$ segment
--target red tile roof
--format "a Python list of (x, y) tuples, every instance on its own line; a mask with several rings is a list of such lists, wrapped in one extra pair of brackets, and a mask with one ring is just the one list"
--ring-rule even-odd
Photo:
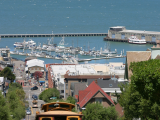
[(82, 90), (80, 90), (79, 93), (79, 102), (83, 100), (84, 98), (90, 91)]
[(75, 98), (78, 99), (78, 95), (75, 95)]
[(124, 112), (122, 108), (119, 103), (115, 105), (115, 108), (121, 118), (124, 114)]
[(79, 91), (79, 105), (81, 108), (87, 103), (88, 103), (89, 100), (93, 97), (94, 97), (95, 94), (99, 91), (114, 105), (115, 105), (110, 96), (107, 95), (95, 82), (94, 80), (85, 90), (81, 91)]
[(4, 68), (0, 67), (0, 71), (4, 70), (2, 69)]

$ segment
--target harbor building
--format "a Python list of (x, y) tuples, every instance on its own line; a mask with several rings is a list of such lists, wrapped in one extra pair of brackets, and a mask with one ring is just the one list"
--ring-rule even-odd
[(104, 40), (110, 39), (112, 41), (120, 41), (125, 42), (125, 41), (127, 42), (129, 37), (133, 35), (137, 37), (139, 39), (145, 39), (147, 43), (156, 43), (156, 40), (159, 39), (160, 39), (160, 32), (153, 31), (137, 30), (127, 30), (125, 26), (117, 26), (113, 27), (110, 27), (108, 31), (108, 35), (105, 39), (104, 37)]

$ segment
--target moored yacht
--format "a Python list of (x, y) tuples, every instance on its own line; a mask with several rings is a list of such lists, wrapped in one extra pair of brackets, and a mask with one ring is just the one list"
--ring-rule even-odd
[(134, 44), (146, 44), (146, 40), (144, 39), (139, 39), (135, 36), (130, 36), (128, 40), (129, 43)]

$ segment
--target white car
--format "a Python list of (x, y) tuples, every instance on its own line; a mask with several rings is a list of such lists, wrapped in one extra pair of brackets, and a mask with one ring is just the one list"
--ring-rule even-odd
[(27, 115), (31, 115), (31, 111), (29, 110), (27, 110), (26, 113)]

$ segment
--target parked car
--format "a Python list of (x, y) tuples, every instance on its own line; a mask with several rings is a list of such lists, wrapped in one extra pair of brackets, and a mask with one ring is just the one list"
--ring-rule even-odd
[(31, 111), (29, 110), (27, 110), (26, 113), (27, 115), (31, 115)]
[(38, 99), (37, 95), (33, 95), (35, 96), (31, 97), (35, 100), (37, 100)]
[(39, 87), (35, 86), (30, 89), (32, 90), (37, 90), (38, 88)]

